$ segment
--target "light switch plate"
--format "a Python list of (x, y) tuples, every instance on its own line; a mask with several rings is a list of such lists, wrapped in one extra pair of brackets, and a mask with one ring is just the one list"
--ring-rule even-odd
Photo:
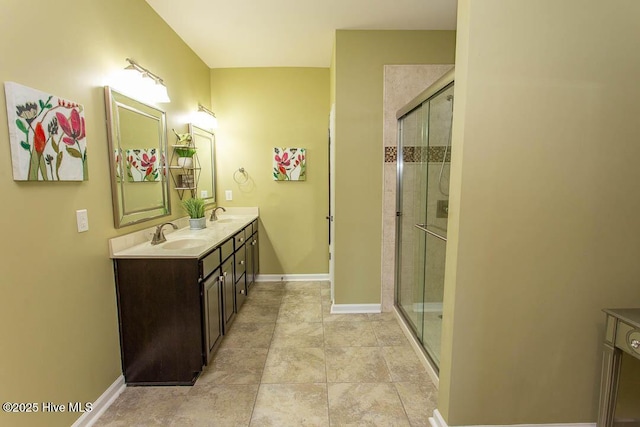
[(201, 190), (201, 196), (199, 197), (204, 198), (208, 198), (208, 191), (206, 190)]
[(232, 194), (232, 190), (226, 190), (225, 193), (225, 198), (227, 201), (231, 201), (233, 198)]
[(88, 231), (89, 227), (88, 220), (88, 214), (86, 209), (81, 209), (83, 210), (76, 210), (77, 228), (78, 232), (84, 232)]

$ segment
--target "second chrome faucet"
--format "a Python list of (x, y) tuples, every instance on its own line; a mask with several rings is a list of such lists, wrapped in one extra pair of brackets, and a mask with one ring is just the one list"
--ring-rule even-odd
[(224, 207), (220, 206), (213, 209), (211, 214), (210, 221), (214, 221), (218, 220), (217, 214), (217, 210), (221, 209), (224, 212), (226, 212), (226, 210)]

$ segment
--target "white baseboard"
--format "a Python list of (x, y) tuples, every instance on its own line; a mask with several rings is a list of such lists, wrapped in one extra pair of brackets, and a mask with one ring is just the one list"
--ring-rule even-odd
[(321, 274), (260, 274), (256, 276), (256, 282), (279, 282), (302, 281), (326, 281), (330, 280), (329, 273), (323, 273)]
[[(596, 423), (564, 423), (562, 424), (528, 424), (506, 425), (485, 425), (463, 426), (459, 427), (596, 427)], [(429, 417), (429, 422), (432, 427), (449, 427), (444, 419), (437, 409), (434, 412), (433, 417)]]
[(433, 417), (430, 417), (429, 420), (431, 427), (448, 427), (447, 424), (441, 414), (439, 412), (437, 408), (435, 411), (434, 409)]
[(91, 412), (86, 412), (80, 416), (72, 426), (73, 427), (91, 427), (109, 407), (124, 390), (126, 388), (124, 378), (121, 374), (110, 387), (100, 396), (94, 401)]
[(333, 303), (331, 307), (331, 314), (350, 314), (373, 313), (381, 313), (381, 304), (337, 304)]

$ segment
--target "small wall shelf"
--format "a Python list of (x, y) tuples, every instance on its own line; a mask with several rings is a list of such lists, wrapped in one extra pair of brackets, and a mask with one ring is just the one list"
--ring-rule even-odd
[(190, 144), (176, 144), (171, 146), (173, 150), (169, 165), (169, 170), (174, 186), (177, 191), (180, 198), (182, 201), (185, 192), (189, 192), (192, 198), (197, 196), (197, 187), (200, 176), (201, 169), (201, 165), (196, 152), (190, 157), (185, 157), (191, 160), (190, 164), (185, 163), (181, 165), (179, 159), (185, 159), (178, 154), (179, 149), (191, 149), (196, 150), (196, 147)]

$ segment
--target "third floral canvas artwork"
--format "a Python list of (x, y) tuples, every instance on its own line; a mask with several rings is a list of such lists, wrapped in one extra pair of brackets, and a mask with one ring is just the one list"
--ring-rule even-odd
[(273, 161), (273, 178), (277, 181), (302, 181), (306, 180), (306, 149), (302, 148), (274, 148)]

